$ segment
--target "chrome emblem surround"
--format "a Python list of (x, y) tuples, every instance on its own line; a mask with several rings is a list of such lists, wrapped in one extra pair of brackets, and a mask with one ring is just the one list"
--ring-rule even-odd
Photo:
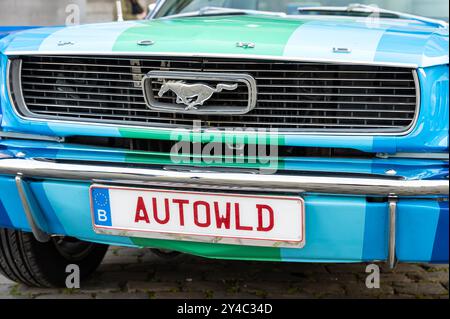
[[(253, 77), (247, 74), (214, 73), (200, 72), (182, 72), (160, 71), (151, 71), (142, 79), (142, 85), (146, 102), (150, 109), (161, 112), (167, 112), (191, 114), (214, 115), (220, 115), (224, 114), (233, 115), (241, 115), (246, 114), (255, 108), (257, 97), (256, 81)], [(248, 89), (248, 101), (246, 106), (209, 106), (204, 104), (212, 98), (215, 94), (226, 91), (234, 91), (238, 89), (239, 84), (245, 84)], [(157, 100), (170, 91), (176, 94), (176, 103), (165, 103)], [(156, 95), (152, 88), (153, 81), (158, 81), (163, 83), (160, 87), (159, 91)], [(205, 81), (214, 82), (214, 84), (206, 84)]]

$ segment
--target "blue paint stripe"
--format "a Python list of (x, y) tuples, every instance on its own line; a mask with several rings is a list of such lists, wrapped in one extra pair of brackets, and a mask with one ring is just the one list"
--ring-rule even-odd
[(282, 248), (280, 250), (281, 257), (283, 261), (300, 261), (313, 260), (318, 261), (322, 260), (327, 261), (353, 262), (360, 261), (363, 255), (363, 246), (364, 238), (366, 202), (365, 198), (338, 197), (320, 196), (306, 196), (306, 223), (305, 227), (306, 235), (306, 243), (305, 247), (300, 249)]
[(113, 126), (97, 126), (93, 123), (88, 125), (82, 125), (74, 123), (67, 124), (63, 124), (54, 122), (46, 122), (50, 131), (54, 134), (58, 136), (66, 136), (71, 133), (75, 131), (79, 135), (98, 136), (119, 137), (121, 136), (119, 131), (117, 127)]
[(424, 67), (435, 64), (441, 64), (448, 63), (448, 36), (434, 35), (429, 30), (425, 31), (418, 30), (414, 32), (409, 28), (392, 27), (385, 32), (379, 43), (375, 57), (376, 62), (390, 62), (394, 63), (400, 61), (410, 64), (416, 64)]
[(326, 158), (284, 158), (284, 169), (289, 170), (300, 170), (317, 171), (321, 172), (325, 171), (332, 172), (341, 172), (364, 173), (371, 173), (372, 162), (371, 160), (365, 161), (356, 161), (352, 159), (340, 159), (334, 162), (330, 162), (330, 160)]
[(435, 242), (436, 231), (438, 226), (440, 213), (441, 210), (437, 201), (427, 200), (405, 200), (399, 200), (398, 206), (397, 223), (397, 244), (396, 251), (399, 261), (408, 262), (429, 262), (432, 257), (433, 249)]
[(371, 203), (366, 205), (364, 233), (364, 238), (362, 260), (367, 261), (380, 260), (384, 260), (387, 258), (388, 240), (388, 203)]
[(20, 51), (37, 51), (45, 39), (53, 33), (64, 28), (62, 27), (53, 27), (51, 28), (39, 28), (25, 31), (15, 34), (5, 53), (8, 54), (9, 52)]
[[(107, 52), (111, 52), (119, 36), (125, 31), (140, 23), (135, 21), (128, 21), (121, 23), (106, 23), (90, 25), (82, 25), (69, 27), (62, 29), (46, 38), (42, 43), (39, 48), (40, 51), (56, 52), (64, 52), (68, 51), (75, 52), (86, 52), (94, 48), (98, 52), (102, 51)], [(60, 46), (57, 44), (61, 41), (69, 41), (73, 43), (73, 45), (67, 46)]]
[(322, 147), (336, 147), (336, 144), (343, 148), (353, 148), (358, 149), (362, 151), (373, 152), (373, 136), (345, 136), (345, 138), (338, 136), (326, 136), (296, 135), (286, 135), (284, 143), (288, 146), (307, 146), (316, 147), (319, 145)]
[(66, 234), (84, 240), (105, 243), (113, 243), (117, 245), (134, 245), (128, 237), (124, 237), (96, 234), (93, 229), (89, 195), (89, 184), (61, 182), (44, 182), (43, 185), (44, 190), (53, 208), (53, 211), (57, 213), (58, 218), (66, 230)]
[(13, 228), (25, 230), (26, 231), (31, 230), (28, 223), (17, 189), (14, 177), (0, 176), (0, 201), (2, 201), (6, 214), (7, 214)]
[(449, 263), (449, 206), (448, 202), (439, 202), (440, 212), (438, 224), (434, 241), (434, 244), (431, 258), (431, 262), (438, 263)]
[(66, 234), (66, 231), (61, 223), (58, 218), (50, 203), (43, 187), (42, 183), (32, 183), (32, 191), (39, 203), (40, 208), (41, 208), (45, 215), (47, 224), (50, 232), (56, 234)]
[[(37, 28), (38, 27), (28, 26), (10, 26), (6, 27), (4, 26), (0, 26), (0, 39), (1, 39), (13, 33), (29, 29)], [(1, 48), (0, 50), (1, 52)]]
[(13, 226), (11, 221), (1, 200), (0, 201), (0, 226), (6, 228), (12, 228)]

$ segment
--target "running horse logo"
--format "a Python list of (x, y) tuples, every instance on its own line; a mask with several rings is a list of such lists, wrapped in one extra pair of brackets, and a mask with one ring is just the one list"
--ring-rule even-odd
[(185, 109), (187, 111), (193, 110), (197, 110), (199, 108), (196, 106), (201, 106), (207, 101), (216, 93), (222, 92), (223, 90), (227, 90), (232, 91), (238, 89), (238, 84), (223, 84), (221, 83), (216, 86), (216, 88), (211, 87), (205, 84), (188, 84), (183, 81), (168, 81), (164, 82), (158, 94), (159, 97), (163, 97), (165, 93), (169, 91), (173, 91), (177, 96), (176, 102), (179, 104), (183, 104), (187, 106)]

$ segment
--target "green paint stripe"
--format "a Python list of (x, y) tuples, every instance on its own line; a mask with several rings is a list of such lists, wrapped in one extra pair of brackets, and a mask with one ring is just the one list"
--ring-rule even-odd
[[(207, 54), (241, 54), (282, 56), (286, 45), (291, 36), (304, 22), (299, 20), (253, 16), (225, 17), (204, 17), (146, 21), (128, 29), (121, 34), (113, 47), (113, 51), (120, 52), (163, 52)], [(237, 48), (236, 42), (255, 42), (257, 46), (253, 49)], [(156, 42), (151, 46), (138, 46), (137, 41), (147, 39)]]
[(120, 128), (119, 126), (119, 131), (120, 135), (124, 138), (130, 138), (149, 139), (168, 140), (172, 140), (172, 134), (171, 130), (155, 130), (149, 129), (127, 128)]
[[(205, 17), (147, 21), (138, 24), (123, 32), (118, 38), (113, 48), (115, 52), (150, 52), (159, 53), (164, 52), (206, 54), (221, 54), (282, 56), (286, 45), (291, 36), (304, 22), (296, 20), (255, 16)], [(126, 138), (158, 139), (167, 140), (189, 140), (206, 143), (211, 141), (225, 143), (236, 141), (240, 143), (251, 144), (253, 140), (250, 136), (239, 140), (240, 134), (218, 132), (203, 134), (194, 133), (190, 131), (184, 131), (120, 128), (120, 134)], [(256, 48), (247, 50), (236, 47), (236, 43), (241, 41), (256, 42)], [(147, 47), (138, 46), (137, 41), (147, 39), (155, 41), (155, 45)], [(275, 133), (278, 145), (285, 145), (285, 139), (283, 135)], [(274, 143), (273, 137), (269, 137), (266, 143)]]
[(234, 245), (215, 244), (207, 243), (199, 243), (178, 241), (166, 240), (135, 238), (130, 238), (134, 244), (140, 247), (149, 247), (177, 251), (194, 255), (211, 258), (226, 259), (251, 260), (276, 261), (282, 261), (281, 255), (281, 251), (279, 248), (265, 247), (253, 247)]
[[(257, 159), (253, 160), (248, 158), (239, 158), (230, 156), (224, 157), (200, 156), (177, 156), (172, 159), (170, 156), (140, 154), (131, 152), (127, 152), (125, 156), (125, 162), (134, 164), (161, 165), (166, 165), (208, 167), (221, 167), (247, 169), (253, 169), (270, 172), (277, 171), (285, 169), (285, 164), (283, 158), (262, 158), (261, 160)], [(264, 159), (264, 163), (260, 163), (263, 161)]]
[(226, 131), (211, 131), (199, 133), (187, 129), (183, 130), (177, 130), (163, 129), (159, 130), (135, 128), (119, 128), (120, 137), (127, 138), (150, 139), (161, 140), (184, 141), (205, 143), (214, 142), (218, 143), (249, 144), (259, 143), (257, 144), (285, 145), (285, 135), (274, 132), (267, 131), (267, 133), (261, 132), (256, 133), (253, 131), (244, 132), (246, 131), (233, 132), (232, 130)]

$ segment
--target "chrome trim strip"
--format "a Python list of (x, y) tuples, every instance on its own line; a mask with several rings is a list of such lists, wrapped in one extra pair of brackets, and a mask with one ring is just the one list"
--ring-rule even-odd
[(4, 53), (9, 57), (16, 57), (25, 55), (34, 56), (52, 55), (65, 56), (75, 55), (82, 56), (96, 55), (111, 56), (124, 56), (137, 55), (145, 57), (166, 57), (207, 58), (223, 58), (238, 59), (261, 60), (268, 60), (288, 62), (302, 62), (325, 63), (333, 63), (357, 65), (378, 66), (389, 66), (393, 67), (417, 69), (419, 64), (404, 63), (374, 62), (351, 60), (340, 60), (338, 61), (330, 59), (305, 59), (297, 57), (286, 57), (266, 55), (234, 54), (222, 54), (200, 53), (185, 53), (163, 52), (111, 52), (89, 51), (19, 51), (8, 51)]
[(165, 0), (157, 0), (156, 5), (152, 12), (145, 18), (149, 19), (153, 19), (156, 14), (158, 13), (162, 6), (165, 2)]
[(33, 204), (32, 194), (27, 184), (23, 179), (21, 175), (17, 175), (15, 178), (16, 185), (27, 220), (31, 228), (33, 234), (35, 238), (38, 242), (45, 243), (50, 240), (50, 236), (43, 231), (41, 225), (37, 224), (38, 219), (36, 217), (36, 213), (34, 208), (36, 204), (35, 199)]
[(152, 166), (148, 168), (135, 168), (118, 164), (114, 166), (107, 163), (99, 162), (88, 164), (82, 162), (68, 163), (53, 161), (39, 158), (17, 159), (0, 159), (0, 174), (17, 176), (21, 175), (32, 178), (55, 179), (96, 182), (119, 182), (124, 184), (143, 183), (147, 186), (151, 185), (158, 186), (172, 187), (256, 191), (287, 192), (304, 193), (302, 192), (336, 194), (371, 195), (389, 196), (393, 194), (397, 196), (416, 196), (439, 195), (448, 196), (449, 192), (448, 180), (402, 180), (394, 178), (325, 176), (287, 174), (283, 175), (273, 174), (252, 174), (237, 172), (229, 173), (225, 172), (221, 173), (205, 170), (200, 168), (193, 171), (174, 171)]
[(396, 225), (397, 209), (398, 197), (394, 195), (390, 195), (388, 200), (389, 206), (389, 245), (388, 258), (388, 262), (390, 269), (394, 269), (397, 263), (396, 252)]
[[(277, 129), (275, 133), (273, 130), (268, 129), (266, 133), (268, 136), (293, 135), (304, 135), (309, 136), (313, 135), (320, 136), (396, 136), (405, 136), (411, 133), (416, 127), (420, 113), (421, 99), (421, 93), (419, 80), (417, 70), (412, 70), (415, 82), (416, 90), (416, 106), (415, 117), (408, 129), (404, 132), (343, 132), (330, 130), (326, 132), (318, 131), (299, 131), (297, 132)], [(161, 131), (165, 131), (171, 133), (186, 133), (186, 127), (166, 127), (150, 126), (128, 125), (117, 123), (103, 123), (84, 121), (57, 120), (51, 119), (43, 119), (22, 115), (18, 112), (17, 107), (12, 98), (10, 85), (11, 75), (11, 59), (8, 59), (7, 68), (7, 86), (9, 101), (16, 116), (21, 119), (36, 122), (46, 121), (44, 122), (58, 123), (72, 125), (92, 125), (93, 122), (97, 126), (118, 128), (116, 127), (135, 129), (141, 129)], [(200, 132), (207, 134), (212, 134), (216, 133), (223, 134), (230, 134), (225, 131), (218, 129), (201, 129)], [(231, 133), (233, 135), (246, 135), (251, 134), (249, 132), (236, 130)], [(22, 94), (20, 94), (21, 104), (26, 105)], [(19, 72), (18, 79), (20, 88), (22, 87), (21, 82), (21, 75)], [(22, 59), (18, 61), (22, 64)], [(19, 70), (22, 69), (20, 64)], [(313, 62), (309, 60), (308, 62)]]
[(382, 158), (399, 158), (418, 159), (427, 159), (438, 160), (449, 161), (449, 153), (400, 153), (393, 154), (377, 153), (377, 157)]
[(14, 132), (8, 132), (0, 131), (0, 139), (3, 138), (7, 138), (18, 139), (27, 140), (48, 141), (52, 141), (61, 143), (65, 141), (63, 137), (51, 136), (40, 135), (24, 133)]

